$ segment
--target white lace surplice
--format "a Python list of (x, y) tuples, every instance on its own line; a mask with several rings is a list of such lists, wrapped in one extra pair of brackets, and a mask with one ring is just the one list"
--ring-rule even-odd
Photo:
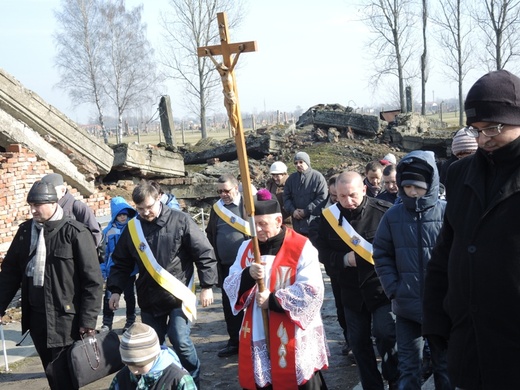
[[(320, 311), (323, 303), (324, 287), (317, 251), (308, 240), (298, 260), (296, 280), (294, 284), (278, 290), (275, 295), (283, 308), (297, 326), (295, 332), (296, 344), (296, 368), (297, 382), (300, 386), (313, 375), (315, 371), (328, 366), (328, 349)], [(229, 276), (224, 280), (224, 288), (229, 297), (232, 309), (235, 314), (244, 309), (253, 310), (252, 343), (252, 353), (255, 381), (258, 386), (263, 387), (271, 383), (271, 365), (267, 349), (261, 311), (254, 299), (257, 287), (246, 292), (246, 297), (238, 297), (242, 271), (240, 261), (248, 243), (246, 240), (241, 246), (237, 255), (237, 259), (231, 268)], [(262, 256), (262, 260), (265, 264), (267, 277), (265, 283), (267, 289), (270, 285), (270, 278), (274, 256)], [(238, 307), (236, 306), (240, 299), (244, 299), (245, 305)]]

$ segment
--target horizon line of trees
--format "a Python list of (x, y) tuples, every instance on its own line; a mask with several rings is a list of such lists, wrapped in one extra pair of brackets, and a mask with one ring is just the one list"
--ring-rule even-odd
[[(143, 5), (128, 10), (124, 0), (62, 0), (60, 9), (55, 12), (58, 28), (54, 36), (57, 50), (55, 60), (60, 76), (58, 87), (67, 90), (74, 104), (91, 104), (96, 109), (96, 121), (104, 130), (107, 112), (116, 112), (118, 121), (117, 132), (121, 141), (123, 132), (124, 115), (138, 117), (140, 123), (147, 123), (156, 118), (159, 99), (164, 93), (163, 82), (168, 79), (179, 81), (183, 91), (176, 91), (174, 99), (182, 102), (199, 124), (202, 138), (207, 138), (208, 111), (218, 103), (223, 113), (220, 77), (209, 57), (197, 57), (197, 48), (220, 43), (216, 12), (226, 12), (231, 28), (237, 29), (245, 20), (247, 0), (168, 0), (160, 21), (164, 38), (164, 45), (156, 52), (146, 36), (146, 24), (142, 21)], [(384, 91), (388, 91), (390, 103), (380, 104), (378, 109), (394, 106), (404, 112), (406, 108), (405, 88), (420, 89), (419, 105), (421, 114), (426, 115), (429, 108), (425, 93), (432, 62), (432, 46), (443, 65), (442, 69), (447, 79), (457, 83), (458, 97), (459, 125), (463, 126), (463, 82), (469, 72), (479, 67), (487, 71), (507, 68), (516, 70), (520, 53), (520, 0), (447, 0), (429, 3), (425, 0), (361, 0), (359, 20), (367, 26), (371, 33), (367, 40), (367, 51), (373, 72), (372, 86), (382, 97)], [(107, 132), (103, 131), (105, 142), (109, 142)]]
[[(420, 80), (421, 98), (421, 114), (426, 114), (426, 87), (431, 64), (431, 40), (436, 41), (437, 47), (441, 52), (440, 59), (444, 66), (443, 73), (448, 79), (457, 83), (459, 107), (459, 126), (463, 125), (464, 80), (469, 71), (479, 68), (487, 72), (508, 68), (514, 71), (518, 68), (518, 59), (520, 55), (520, 0), (444, 0), (430, 3), (426, 0), (363, 0), (361, 20), (369, 27), (372, 34), (368, 43), (369, 52), (373, 60), (373, 88), (379, 88), (389, 79), (394, 80), (390, 87), (402, 111), (405, 111), (405, 87), (415, 85)], [(429, 22), (433, 25), (431, 32)]]

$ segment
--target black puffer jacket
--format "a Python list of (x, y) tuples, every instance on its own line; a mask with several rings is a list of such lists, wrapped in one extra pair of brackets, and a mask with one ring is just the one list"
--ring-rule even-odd
[[(205, 235), (188, 214), (163, 206), (160, 214), (153, 222), (141, 221), (144, 236), (158, 263), (179, 280), (186, 285), (191, 281), (196, 264), (201, 288), (216, 286), (218, 281), (217, 263), (213, 249)], [(111, 292), (120, 294), (124, 289), (136, 263), (140, 272), (136, 284), (139, 307), (143, 310), (158, 315), (169, 313), (174, 308), (181, 306), (181, 302), (158, 284), (146, 270), (132, 241), (128, 227), (123, 232), (112, 255), (113, 263), (107, 283), (107, 287)]]
[[(520, 289), (520, 137), (489, 155), (480, 149), (473, 155), (453, 163), (449, 169), (446, 183), (447, 193), (447, 204), (443, 227), (427, 269), (425, 291), (423, 333), (427, 335), (437, 335), (449, 340), (448, 353), (448, 366), (453, 383), (458, 387), (470, 389), (518, 389), (520, 381)], [(473, 382), (480, 377), (482, 384)]]
[[(65, 217), (57, 221), (47, 221), (43, 226), (47, 253), (43, 291), (45, 308), (47, 316), (47, 348), (67, 346), (79, 338), (79, 327), (85, 327), (94, 329), (101, 306), (101, 300), (103, 292), (103, 282), (98, 261), (96, 249), (90, 231), (81, 223)], [(26, 268), (30, 259), (29, 254), (30, 249), (32, 220), (22, 223), (2, 263), (0, 275), (0, 313), (3, 313), (21, 284), (22, 288), (22, 333), (29, 329), (31, 311), (28, 299), (28, 281), (33, 279), (26, 276)]]

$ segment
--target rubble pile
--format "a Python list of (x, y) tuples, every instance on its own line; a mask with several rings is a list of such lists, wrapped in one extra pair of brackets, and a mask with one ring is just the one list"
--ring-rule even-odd
[[(384, 144), (376, 137), (355, 136), (353, 140), (331, 128), (326, 132), (311, 125), (300, 129), (290, 125), (260, 129), (254, 134), (248, 134), (245, 139), (253, 141), (247, 143), (249, 169), (252, 184), (259, 188), (264, 188), (269, 177), (269, 168), (272, 163), (279, 160), (285, 162), (289, 168), (289, 173), (294, 172), (292, 161), (296, 151), (305, 151), (310, 155), (312, 168), (321, 171), (327, 178), (346, 169), (362, 173), (367, 162), (380, 159), (389, 152), (394, 153), (398, 158), (405, 154), (399, 147)], [(206, 156), (207, 160), (201, 163), (188, 164), (185, 157), (185, 176), (181, 178), (154, 178), (166, 191), (176, 195), (184, 209), (195, 215), (202, 209), (207, 211), (218, 197), (215, 190), (215, 184), (219, 176), (225, 173), (231, 173), (237, 177), (241, 176), (233, 138), (220, 141), (213, 139), (207, 139), (190, 148), (177, 149), (192, 161), (201, 161), (201, 156)], [(135, 177), (115, 181), (109, 184), (100, 184), (98, 188), (112, 196), (120, 195), (130, 200), (133, 186), (140, 178)], [(275, 147), (268, 147), (269, 143), (275, 142)]]

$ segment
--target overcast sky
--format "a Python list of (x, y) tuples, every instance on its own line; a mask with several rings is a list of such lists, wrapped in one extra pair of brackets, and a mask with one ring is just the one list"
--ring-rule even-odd
[[(292, 112), (299, 106), (304, 110), (317, 103), (336, 103), (358, 107), (376, 106), (383, 101), (389, 101), (389, 96), (381, 93), (374, 96), (368, 82), (371, 72), (366, 47), (368, 31), (358, 19), (357, 7), (351, 6), (352, 0), (252, 0), (250, 4), (248, 13), (240, 30), (230, 32), (232, 42), (256, 40), (259, 52), (243, 54), (240, 59), (240, 68), (235, 71), (242, 113), (278, 110)], [(60, 79), (54, 65), (55, 48), (52, 36), (56, 27), (54, 12), (60, 5), (60, 0), (2, 0), (0, 16), (0, 66), (24, 85), (77, 122), (84, 123), (95, 113), (86, 106), (74, 107), (69, 101), (66, 93), (54, 86)], [(144, 3), (144, 19), (148, 26), (148, 37), (154, 47), (161, 44), (161, 29), (158, 22), (160, 11), (169, 8), (167, 0), (126, 0), (127, 8)], [(434, 53), (426, 99), (439, 101), (457, 96), (456, 84), (446, 79), (438, 69), (442, 65), (436, 61)], [(174, 117), (186, 117), (187, 111), (175, 97), (183, 92), (168, 83), (168, 90), (160, 93), (171, 95)], [(470, 86), (483, 72), (468, 76), (467, 82)], [(226, 112), (223, 106), (214, 108), (220, 112)], [(418, 89), (414, 94), (421, 96)]]

